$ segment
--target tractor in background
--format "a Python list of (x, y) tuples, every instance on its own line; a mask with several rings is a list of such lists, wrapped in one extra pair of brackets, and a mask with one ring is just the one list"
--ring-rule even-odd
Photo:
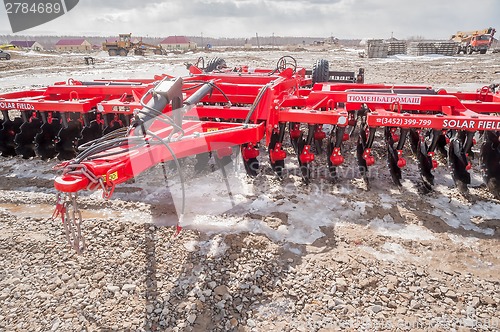
[(109, 56), (127, 56), (130, 51), (134, 51), (134, 55), (145, 55), (147, 50), (152, 50), (155, 55), (161, 55), (165, 53), (160, 45), (155, 45), (144, 43), (142, 39), (136, 42), (132, 41), (132, 37), (130, 33), (128, 34), (119, 34), (119, 39), (111, 42), (106, 40), (102, 45), (104, 51), (108, 52)]

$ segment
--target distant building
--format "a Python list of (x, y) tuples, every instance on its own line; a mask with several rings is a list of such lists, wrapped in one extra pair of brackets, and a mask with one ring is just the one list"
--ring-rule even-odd
[(176, 50), (185, 51), (189, 50), (193, 50), (197, 48), (197, 44), (193, 42), (190, 41), (187, 37), (183, 36), (170, 36), (164, 40), (160, 43), (161, 47), (167, 50), (173, 51)]
[(39, 43), (35, 41), (11, 41), (10, 45), (11, 44), (21, 49), (29, 49), (37, 51), (41, 51), (43, 50), (43, 46)]
[(62, 39), (57, 42), (55, 46), (57, 51), (60, 52), (88, 52), (92, 50), (92, 44), (87, 41), (88, 40), (82, 39)]

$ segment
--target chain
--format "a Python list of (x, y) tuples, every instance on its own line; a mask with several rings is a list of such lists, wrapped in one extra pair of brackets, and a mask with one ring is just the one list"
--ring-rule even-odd
[(81, 231), (82, 217), (81, 212), (78, 207), (77, 200), (77, 194), (75, 193), (58, 194), (56, 207), (51, 219), (54, 219), (60, 215), (61, 217), (65, 232), (65, 235), (68, 245), (74, 249), (80, 255), (86, 247), (84, 238)]

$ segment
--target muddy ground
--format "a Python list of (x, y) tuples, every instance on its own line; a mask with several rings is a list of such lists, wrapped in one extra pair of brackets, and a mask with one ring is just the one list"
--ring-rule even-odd
[[(229, 201), (221, 172), (207, 170), (187, 194), (188, 212), (180, 236), (174, 236), (177, 217), (176, 192), (166, 189), (162, 168), (154, 168), (118, 189), (114, 197), (106, 201), (97, 193), (83, 193), (79, 199), (85, 221), (83, 230), (87, 243), (87, 250), (80, 256), (66, 245), (61, 219), (50, 219), (56, 198), (53, 182), (57, 161), (25, 160), (18, 158), (0, 158), (0, 331), (340, 331), (500, 331), (500, 203), (483, 186), (477, 159), (473, 167), (473, 177), (468, 196), (457, 193), (443, 159), (435, 172), (436, 186), (427, 194), (422, 189), (416, 164), (408, 149), (409, 166), (403, 172), (403, 187), (395, 187), (385, 166), (383, 139), (376, 146), (377, 163), (371, 174), (369, 189), (355, 171), (355, 142), (348, 142), (343, 178), (334, 184), (324, 177), (324, 158), (318, 158), (318, 171), (310, 186), (305, 186), (300, 179), (297, 163), (290, 156), (283, 181), (275, 178), (266, 160), (262, 162), (263, 170), (254, 180), (244, 176), (237, 162), (229, 170), (236, 204), (221, 208)], [(198, 57), (222, 56), (230, 66), (273, 67), (281, 55), (292, 55), (302, 67), (310, 68), (316, 59), (329, 59), (331, 69), (354, 71), (365, 67), (367, 83), (421, 84), (452, 90), (473, 90), (492, 83), (500, 83), (500, 54), (419, 57), (399, 56), (382, 59), (359, 58), (359, 50), (337, 48), (333, 50), (311, 49), (307, 50), (241, 51), (160, 56), (110, 58), (103, 54), (95, 54), (95, 65), (86, 66), (82, 55), (63, 55), (14, 52), (12, 61), (0, 61), (0, 93), (42, 86), (70, 78), (81, 79), (148, 77), (162, 73), (184, 74), (184, 62), (195, 62)], [(192, 161), (187, 161), (184, 169), (188, 177), (193, 175)], [(168, 168), (168, 177), (175, 180), (176, 170)]]

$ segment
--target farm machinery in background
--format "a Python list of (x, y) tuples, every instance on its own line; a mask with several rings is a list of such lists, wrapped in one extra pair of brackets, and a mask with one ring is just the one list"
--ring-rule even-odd
[(481, 30), (462, 32), (464, 31), (459, 31), (454, 35), (450, 39), (458, 43), (458, 49), (457, 53), (459, 54), (462, 52), (465, 54), (471, 54), (475, 52), (479, 52), (481, 54), (485, 54), (490, 47), (493, 41), (496, 30), (492, 27), (485, 29)]
[(127, 56), (130, 51), (133, 51), (135, 55), (145, 55), (146, 51), (151, 50), (154, 54), (159, 55), (165, 54), (165, 52), (161, 45), (154, 45), (142, 42), (142, 38), (138, 41), (132, 41), (132, 37), (131, 34), (119, 34), (118, 40), (110, 42), (106, 40), (102, 45), (103, 50), (108, 52), (109, 56)]
[[(82, 190), (102, 190), (104, 197), (110, 198), (116, 186), (161, 163), (173, 161), (182, 175), (179, 159), (193, 157), (197, 162), (194, 168), (203, 168), (211, 157), (224, 164), (233, 155), (240, 154), (248, 176), (256, 176), (260, 171), (264, 147), (271, 166), (277, 177), (286, 176), (287, 160), (296, 158), (304, 183), (314, 180), (313, 168), (322, 159), (332, 181), (338, 181), (348, 154), (355, 155), (360, 176), (368, 183), (371, 169), (383, 155), (394, 183), (400, 186), (410, 149), (418, 165), (423, 185), (430, 190), (434, 184), (434, 169), (438, 167), (437, 154), (442, 155), (459, 190), (465, 193), (471, 181), (471, 159), (478, 160), (484, 180), (494, 197), (500, 200), (500, 96), (497, 85), (486, 86), (475, 92), (453, 92), (420, 85), (389, 85), (364, 83), (364, 69), (357, 72), (332, 72), (326, 59), (316, 61), (311, 71), (299, 66), (291, 56), (281, 57), (274, 69), (250, 69), (246, 66), (228, 68), (221, 58), (210, 59), (204, 71), (199, 64), (189, 66), (190, 75), (184, 77), (158, 76), (152, 79), (84, 82), (70, 80), (42, 89), (0, 95), (0, 108), (3, 114), (3, 123), (0, 129), (0, 151), (5, 155), (19, 154), (26, 158), (38, 155), (43, 158), (71, 159), (60, 164), (63, 173), (55, 179), (55, 187), (61, 194), (56, 208), (73, 234), (71, 242), (78, 251), (81, 219), (76, 202), (77, 193)], [(481, 140), (479, 157), (475, 155), (472, 149)], [(12, 117), (11, 112), (20, 112), (21, 116)], [(379, 148), (378, 140), (382, 140), (384, 148)]]

